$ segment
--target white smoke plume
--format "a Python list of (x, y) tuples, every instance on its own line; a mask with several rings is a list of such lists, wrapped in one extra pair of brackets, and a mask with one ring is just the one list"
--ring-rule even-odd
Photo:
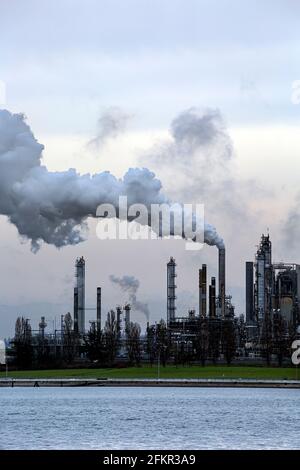
[[(222, 116), (218, 109), (205, 109), (191, 108), (180, 113), (171, 123), (168, 139), (160, 141), (141, 158), (141, 164), (151, 165), (162, 177), (169, 194), (173, 197), (178, 196), (181, 200), (203, 202), (210, 211), (214, 213), (216, 207), (218, 212), (236, 212), (237, 204), (233, 202), (241, 200), (237, 195), (240, 191), (237, 183), (232, 174), (233, 146)], [(176, 177), (176, 185), (173, 184)]]
[(300, 225), (300, 192), (296, 196), (295, 201), (293, 205), (290, 209), (285, 215), (285, 219), (281, 223), (281, 244), (283, 248), (284, 254), (287, 250), (293, 256), (298, 255), (299, 249)]
[[(98, 205), (105, 203), (114, 205), (118, 209), (119, 196), (127, 196), (129, 206), (136, 203), (143, 204), (150, 210), (151, 204), (171, 203), (169, 199), (163, 194), (161, 181), (156, 178), (154, 173), (146, 168), (130, 168), (121, 180), (117, 178), (108, 172), (80, 175), (74, 168), (61, 172), (50, 172), (42, 163), (42, 152), (44, 147), (36, 139), (22, 114), (13, 114), (6, 110), (0, 110), (0, 214), (7, 216), (10, 222), (16, 226), (21, 237), (29, 238), (34, 253), (38, 250), (42, 242), (53, 245), (59, 248), (64, 246), (77, 244), (84, 240), (83, 230), (86, 226), (88, 217), (95, 217)], [(205, 223), (205, 242), (210, 245), (223, 246), (223, 241), (214, 227)]]
[(120, 134), (124, 132), (128, 123), (132, 116), (126, 113), (117, 107), (110, 107), (103, 112), (98, 120), (98, 129), (96, 135), (93, 139), (89, 141), (88, 145), (98, 148), (106, 143), (108, 139), (117, 137)]
[(122, 291), (128, 294), (128, 300), (132, 306), (133, 310), (141, 312), (145, 315), (147, 320), (149, 320), (150, 314), (148, 304), (141, 302), (137, 300), (137, 292), (139, 288), (140, 284), (139, 280), (134, 277), (135, 276), (130, 276), (126, 275), (121, 278), (119, 278), (113, 275), (110, 275), (111, 282), (120, 287)]

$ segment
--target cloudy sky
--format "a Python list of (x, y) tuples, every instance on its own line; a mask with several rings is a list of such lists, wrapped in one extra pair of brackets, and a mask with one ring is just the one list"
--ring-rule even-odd
[[(51, 171), (63, 171), (73, 167), (81, 174), (110, 170), (116, 177), (122, 177), (129, 167), (146, 167), (154, 171), (163, 184), (163, 191), (175, 201), (204, 203), (206, 219), (215, 226), (224, 239), (227, 247), (227, 284), (238, 314), (244, 313), (244, 262), (253, 258), (260, 235), (269, 229), (273, 242), (275, 259), (300, 262), (297, 242), (300, 233), (299, 200), (300, 108), (296, 80), (300, 80), (299, 41), (300, 4), (293, 0), (236, 1), (232, 0), (51, 0), (3, 0), (0, 4), (0, 80), (5, 89), (0, 95), (0, 106), (14, 113), (24, 113), (35, 138), (44, 146), (43, 163)], [(50, 245), (43, 245), (36, 255), (32, 253), (29, 242), (19, 237), (16, 227), (3, 214), (0, 218), (1, 281), (0, 290), (0, 337), (12, 334), (16, 314), (25, 314), (36, 328), (38, 316), (45, 315), (51, 328), (60, 315), (72, 309), (72, 292), (75, 257), (85, 255), (87, 264), (87, 305), (95, 306), (95, 291), (97, 284), (103, 287), (104, 311), (126, 300), (126, 295), (110, 282), (109, 276), (134, 275), (140, 282), (138, 300), (148, 303), (152, 321), (166, 316), (166, 263), (170, 255), (175, 256), (178, 266), (178, 311), (183, 314), (188, 308), (197, 307), (197, 269), (202, 262), (208, 263), (210, 276), (216, 274), (217, 249), (208, 247), (199, 252), (187, 252), (183, 240), (142, 241), (98, 241), (94, 221), (90, 221), (88, 239), (79, 245), (58, 249)], [(144, 323), (143, 314), (136, 312), (133, 319)], [(87, 320), (95, 314), (88, 311)]]

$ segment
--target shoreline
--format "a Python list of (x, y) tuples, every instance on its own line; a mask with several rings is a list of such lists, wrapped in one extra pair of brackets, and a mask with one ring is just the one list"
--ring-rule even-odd
[(244, 379), (101, 379), (83, 379), (78, 378), (52, 379), (29, 379), (5, 378), (0, 380), (0, 387), (36, 387), (34, 388), (43, 387), (182, 387), (223, 388), (272, 388), (295, 389), (300, 389), (300, 381), (292, 380), (278, 380)]

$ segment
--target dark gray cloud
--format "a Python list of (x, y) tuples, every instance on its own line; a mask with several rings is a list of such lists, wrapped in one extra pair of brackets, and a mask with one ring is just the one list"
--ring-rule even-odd
[(201, 112), (195, 108), (191, 108), (181, 113), (171, 122), (171, 134), (174, 140), (174, 143), (178, 148), (177, 154), (181, 152), (181, 156), (188, 153), (192, 153), (202, 148), (217, 144), (221, 140), (224, 144), (224, 150), (223, 157), (229, 159), (232, 155), (232, 149), (231, 142), (227, 133), (220, 111), (216, 109), (207, 109)]

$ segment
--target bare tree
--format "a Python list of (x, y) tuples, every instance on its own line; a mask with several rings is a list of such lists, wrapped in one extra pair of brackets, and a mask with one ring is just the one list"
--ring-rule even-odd
[(224, 356), (228, 365), (230, 365), (236, 353), (236, 337), (235, 324), (233, 319), (229, 318), (225, 318), (222, 323), (222, 347)]
[(218, 319), (212, 318), (210, 319), (209, 320), (208, 326), (209, 332), (209, 355), (212, 359), (212, 360), (215, 365), (220, 356), (221, 333), (221, 321)]
[(266, 311), (265, 314), (263, 321), (262, 326), (260, 341), (260, 345), (263, 357), (267, 360), (266, 361), (267, 365), (269, 366), (271, 362), (271, 357), (273, 348), (272, 341), (272, 321), (271, 317), (270, 312)]
[(77, 345), (78, 345), (77, 336), (73, 329), (73, 322), (71, 314), (69, 312), (64, 316), (63, 329), (63, 358), (67, 363), (72, 363), (76, 355)]
[(119, 348), (119, 329), (118, 324), (114, 310), (112, 310), (107, 314), (107, 318), (104, 331), (105, 341), (108, 358), (111, 365), (114, 362)]
[(31, 327), (28, 320), (23, 317), (18, 317), (16, 321), (15, 328), (15, 336), (13, 342), (14, 350), (17, 366), (21, 368), (29, 368), (32, 364), (33, 357), (32, 334)]
[(155, 360), (156, 354), (156, 336), (155, 325), (153, 325), (147, 327), (147, 352), (149, 359), (151, 367), (152, 367)]
[(93, 362), (97, 362), (101, 364), (104, 364), (107, 358), (107, 353), (106, 353), (104, 337), (102, 330), (98, 331), (95, 326), (95, 323), (92, 323), (89, 331), (87, 335), (84, 340), (85, 344), (85, 350), (89, 359)]
[(209, 348), (209, 335), (208, 320), (205, 318), (201, 318), (199, 324), (199, 328), (197, 329), (195, 341), (194, 346), (196, 350), (197, 358), (198, 359), (200, 359), (202, 366), (205, 366), (205, 363), (207, 359)]
[(126, 327), (126, 347), (130, 364), (135, 364), (136, 366), (140, 365), (141, 357), (141, 340), (140, 342), (141, 328), (138, 323), (131, 323)]
[(281, 367), (288, 348), (287, 345), (287, 341), (288, 335), (286, 326), (281, 314), (279, 312), (275, 312), (273, 316), (273, 346), (274, 352), (277, 356), (278, 364)]
[(170, 354), (171, 348), (171, 340), (169, 332), (166, 324), (164, 320), (162, 319), (156, 326), (156, 348), (157, 356), (159, 356), (161, 362), (164, 367), (165, 367)]

